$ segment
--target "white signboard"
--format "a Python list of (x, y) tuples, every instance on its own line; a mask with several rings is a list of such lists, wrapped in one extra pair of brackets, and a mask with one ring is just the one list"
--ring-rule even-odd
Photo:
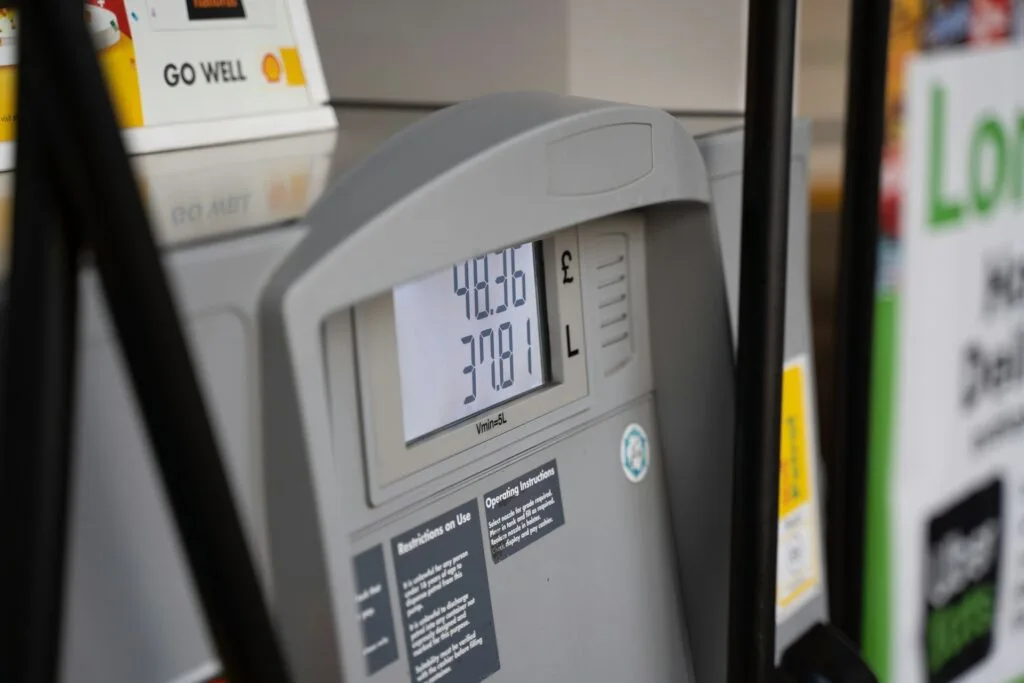
[(1024, 100), (1024, 50), (1014, 47), (918, 58), (907, 70), (905, 202), (901, 220), (902, 254), (895, 299), (880, 300), (870, 465), (865, 647), (882, 683), (956, 682), (1001, 683), (1024, 680)]
[[(328, 96), (305, 0), (83, 0), (83, 13), (131, 152), (149, 152), (329, 129), (336, 125), (333, 112), (327, 104)], [(13, 160), (15, 73), (19, 30), (16, 10), (0, 8), (0, 169), (10, 168)]]

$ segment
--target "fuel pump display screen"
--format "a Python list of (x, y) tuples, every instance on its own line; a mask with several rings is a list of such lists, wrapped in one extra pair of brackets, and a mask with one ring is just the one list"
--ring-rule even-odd
[(536, 389), (547, 382), (547, 346), (543, 341), (544, 328), (541, 275), (539, 265), (540, 243), (531, 242), (471, 259), (397, 288), (393, 292), (405, 439), (410, 442)]

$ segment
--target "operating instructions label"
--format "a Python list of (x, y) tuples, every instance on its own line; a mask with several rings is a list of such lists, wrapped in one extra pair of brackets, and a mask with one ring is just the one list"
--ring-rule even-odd
[(373, 674), (396, 659), (398, 655), (389, 592), (387, 588), (383, 549), (381, 545), (377, 545), (356, 556), (354, 561), (357, 587), (357, 607), (363, 635), (363, 654), (369, 676)]
[(473, 500), (391, 539), (411, 678), (414, 683), (477, 683), (499, 670), (500, 666), (477, 502)]
[(545, 536), (564, 524), (564, 515), (556, 461), (553, 460), (508, 482), (484, 495), (489, 544), (493, 562), (498, 563)]

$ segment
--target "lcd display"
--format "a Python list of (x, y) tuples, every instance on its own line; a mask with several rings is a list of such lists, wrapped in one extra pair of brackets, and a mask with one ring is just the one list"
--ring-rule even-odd
[(547, 364), (539, 258), (540, 243), (527, 243), (468, 260), (395, 289), (393, 293), (405, 439), (410, 442), (496, 406), (543, 385), (547, 378)]

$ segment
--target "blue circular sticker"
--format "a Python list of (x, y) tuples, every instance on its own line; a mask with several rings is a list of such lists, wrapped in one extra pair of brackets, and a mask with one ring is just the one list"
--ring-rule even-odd
[(642, 481), (646, 475), (650, 465), (650, 453), (648, 437), (644, 429), (636, 423), (631, 423), (625, 430), (622, 437), (620, 451), (620, 461), (627, 478), (634, 483)]

